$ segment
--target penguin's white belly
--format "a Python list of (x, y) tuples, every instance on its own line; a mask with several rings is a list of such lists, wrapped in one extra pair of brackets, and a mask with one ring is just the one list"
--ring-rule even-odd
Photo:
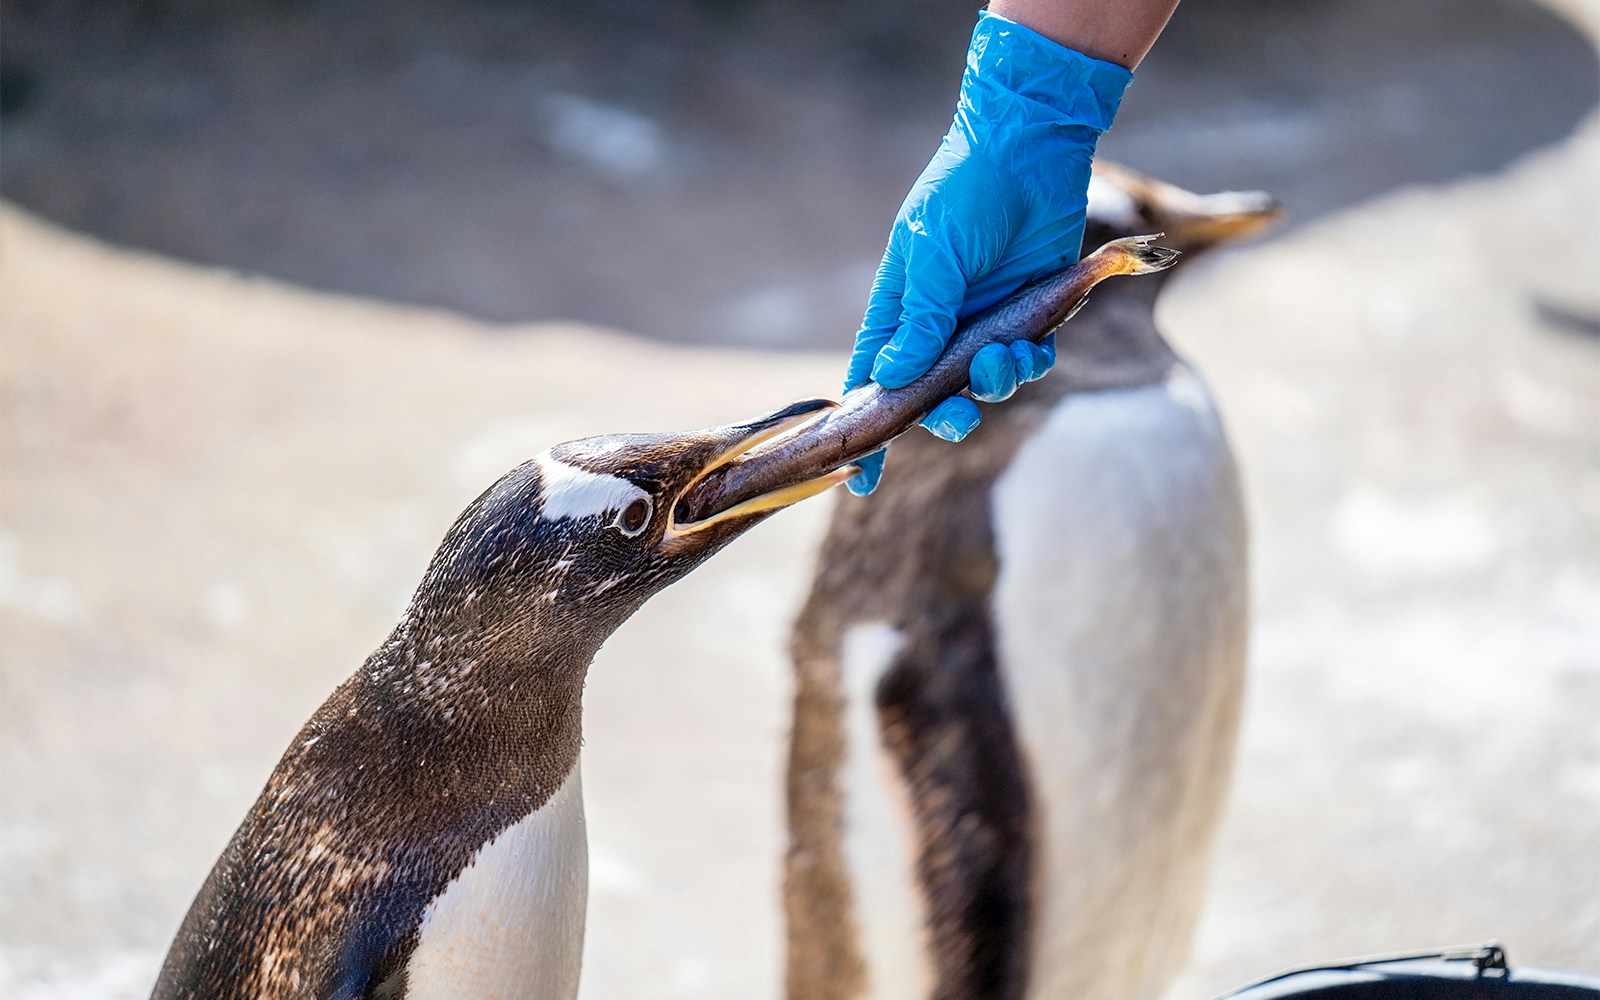
[(567, 1000), (576, 996), (581, 964), (588, 882), (586, 837), (580, 774), (576, 766), (559, 789), (537, 810), (497, 835), (426, 910), (416, 947), (407, 965), (407, 1000)]
[(903, 645), (904, 635), (883, 621), (855, 624), (842, 637), (841, 662), (844, 697), (845, 760), (841, 780), (844, 814), (843, 856), (849, 872), (856, 937), (866, 979), (866, 995), (876, 1000), (922, 1000), (930, 994), (934, 974), (926, 950), (926, 904), (915, 871), (917, 848), (908, 787), (881, 741), (875, 691)]
[(1027, 777), (1035, 823), (1029, 997), (1086, 1000), (1136, 1000), (1157, 996), (1184, 957), (1200, 901), (1214, 827), (1226, 791), (1237, 727), (1246, 629), (1246, 527), (1233, 459), (1209, 395), (1198, 377), (1182, 367), (1161, 384), (1068, 396), (1019, 450), (991, 494), (999, 574), (993, 597), (999, 661)]

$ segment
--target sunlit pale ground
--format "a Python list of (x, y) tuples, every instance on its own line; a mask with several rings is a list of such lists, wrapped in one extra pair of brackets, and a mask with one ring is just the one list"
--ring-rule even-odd
[[(1252, 680), (1235, 791), (1193, 963), (1172, 996), (1198, 999), (1282, 965), (1349, 954), (1499, 938), (1517, 962), (1600, 972), (1600, 236), (1600, 119), (1494, 176), (1393, 193), (1196, 269), (1165, 300), (1165, 324), (1215, 384), (1242, 457), (1256, 532)], [(143, 996), (189, 899), (296, 727), (388, 630), (450, 518), (499, 472), (552, 442), (586, 434), (712, 424), (834, 388), (841, 358), (668, 348), (581, 327), (491, 330), (451, 316), (328, 297), (105, 247), (6, 208), (0, 216), (0, 886), (0, 993), (11, 999)], [(774, 519), (645, 609), (615, 637), (590, 673), (585, 764), (594, 869), (585, 997), (763, 997), (777, 994), (780, 773), (788, 687), (783, 642), (826, 511), (822, 501)]]

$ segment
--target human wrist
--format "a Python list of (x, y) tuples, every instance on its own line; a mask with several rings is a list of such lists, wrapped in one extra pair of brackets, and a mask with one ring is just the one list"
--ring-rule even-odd
[(1109, 129), (1133, 74), (1125, 68), (1078, 52), (1000, 14), (984, 11), (975, 25), (962, 84), (963, 106), (975, 109), (1001, 105), (1032, 122), (1083, 126), (1097, 133)]

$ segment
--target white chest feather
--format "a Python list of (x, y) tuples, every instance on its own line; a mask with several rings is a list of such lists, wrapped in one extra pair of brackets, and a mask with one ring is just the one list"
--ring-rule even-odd
[(1155, 996), (1186, 952), (1234, 747), (1244, 651), (1247, 577), (1245, 524), (1233, 460), (1209, 397), (1198, 377), (1181, 368), (1165, 384), (1069, 396), (1022, 446), (991, 496), (1000, 570), (993, 603), (1002, 673), (1028, 778), (1036, 829), (1030, 997), (1130, 1000)]
[(885, 623), (875, 622), (853, 626), (842, 638), (842, 667), (845, 702), (845, 760), (840, 780), (844, 799), (844, 853), (852, 888), (852, 907), (857, 943), (865, 968), (869, 996), (877, 1000), (919, 1000), (928, 996), (933, 975), (924, 946), (925, 903), (915, 872), (915, 838), (908, 791), (895, 762), (882, 746), (875, 698), (877, 685), (901, 648), (904, 636)]
[(537, 810), (501, 833), (485, 847), (425, 912), (418, 943), (407, 966), (407, 1000), (569, 1000), (576, 995), (581, 964), (588, 882), (586, 837), (580, 776), (576, 766), (560, 788)]

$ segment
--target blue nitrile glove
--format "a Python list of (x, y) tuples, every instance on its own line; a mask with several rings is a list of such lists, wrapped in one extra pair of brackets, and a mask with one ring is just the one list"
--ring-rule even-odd
[[(923, 375), (944, 350), (959, 319), (988, 307), (1029, 281), (1079, 258), (1090, 169), (1097, 138), (1109, 127), (1132, 75), (1128, 70), (1075, 52), (999, 15), (984, 12), (974, 31), (954, 120), (937, 153), (911, 189), (896, 218), (851, 357), (845, 383), (846, 391), (871, 379), (891, 388), (907, 385)], [(978, 352), (969, 368), (972, 396), (987, 402), (1007, 399), (1020, 383), (1041, 377), (1055, 362), (1053, 339), (1040, 344), (988, 345)], [(973, 401), (958, 395), (941, 403), (921, 423), (936, 436), (959, 441), (980, 421)], [(881, 475), (884, 451), (858, 462), (864, 470), (848, 484), (857, 496), (871, 492)]]

